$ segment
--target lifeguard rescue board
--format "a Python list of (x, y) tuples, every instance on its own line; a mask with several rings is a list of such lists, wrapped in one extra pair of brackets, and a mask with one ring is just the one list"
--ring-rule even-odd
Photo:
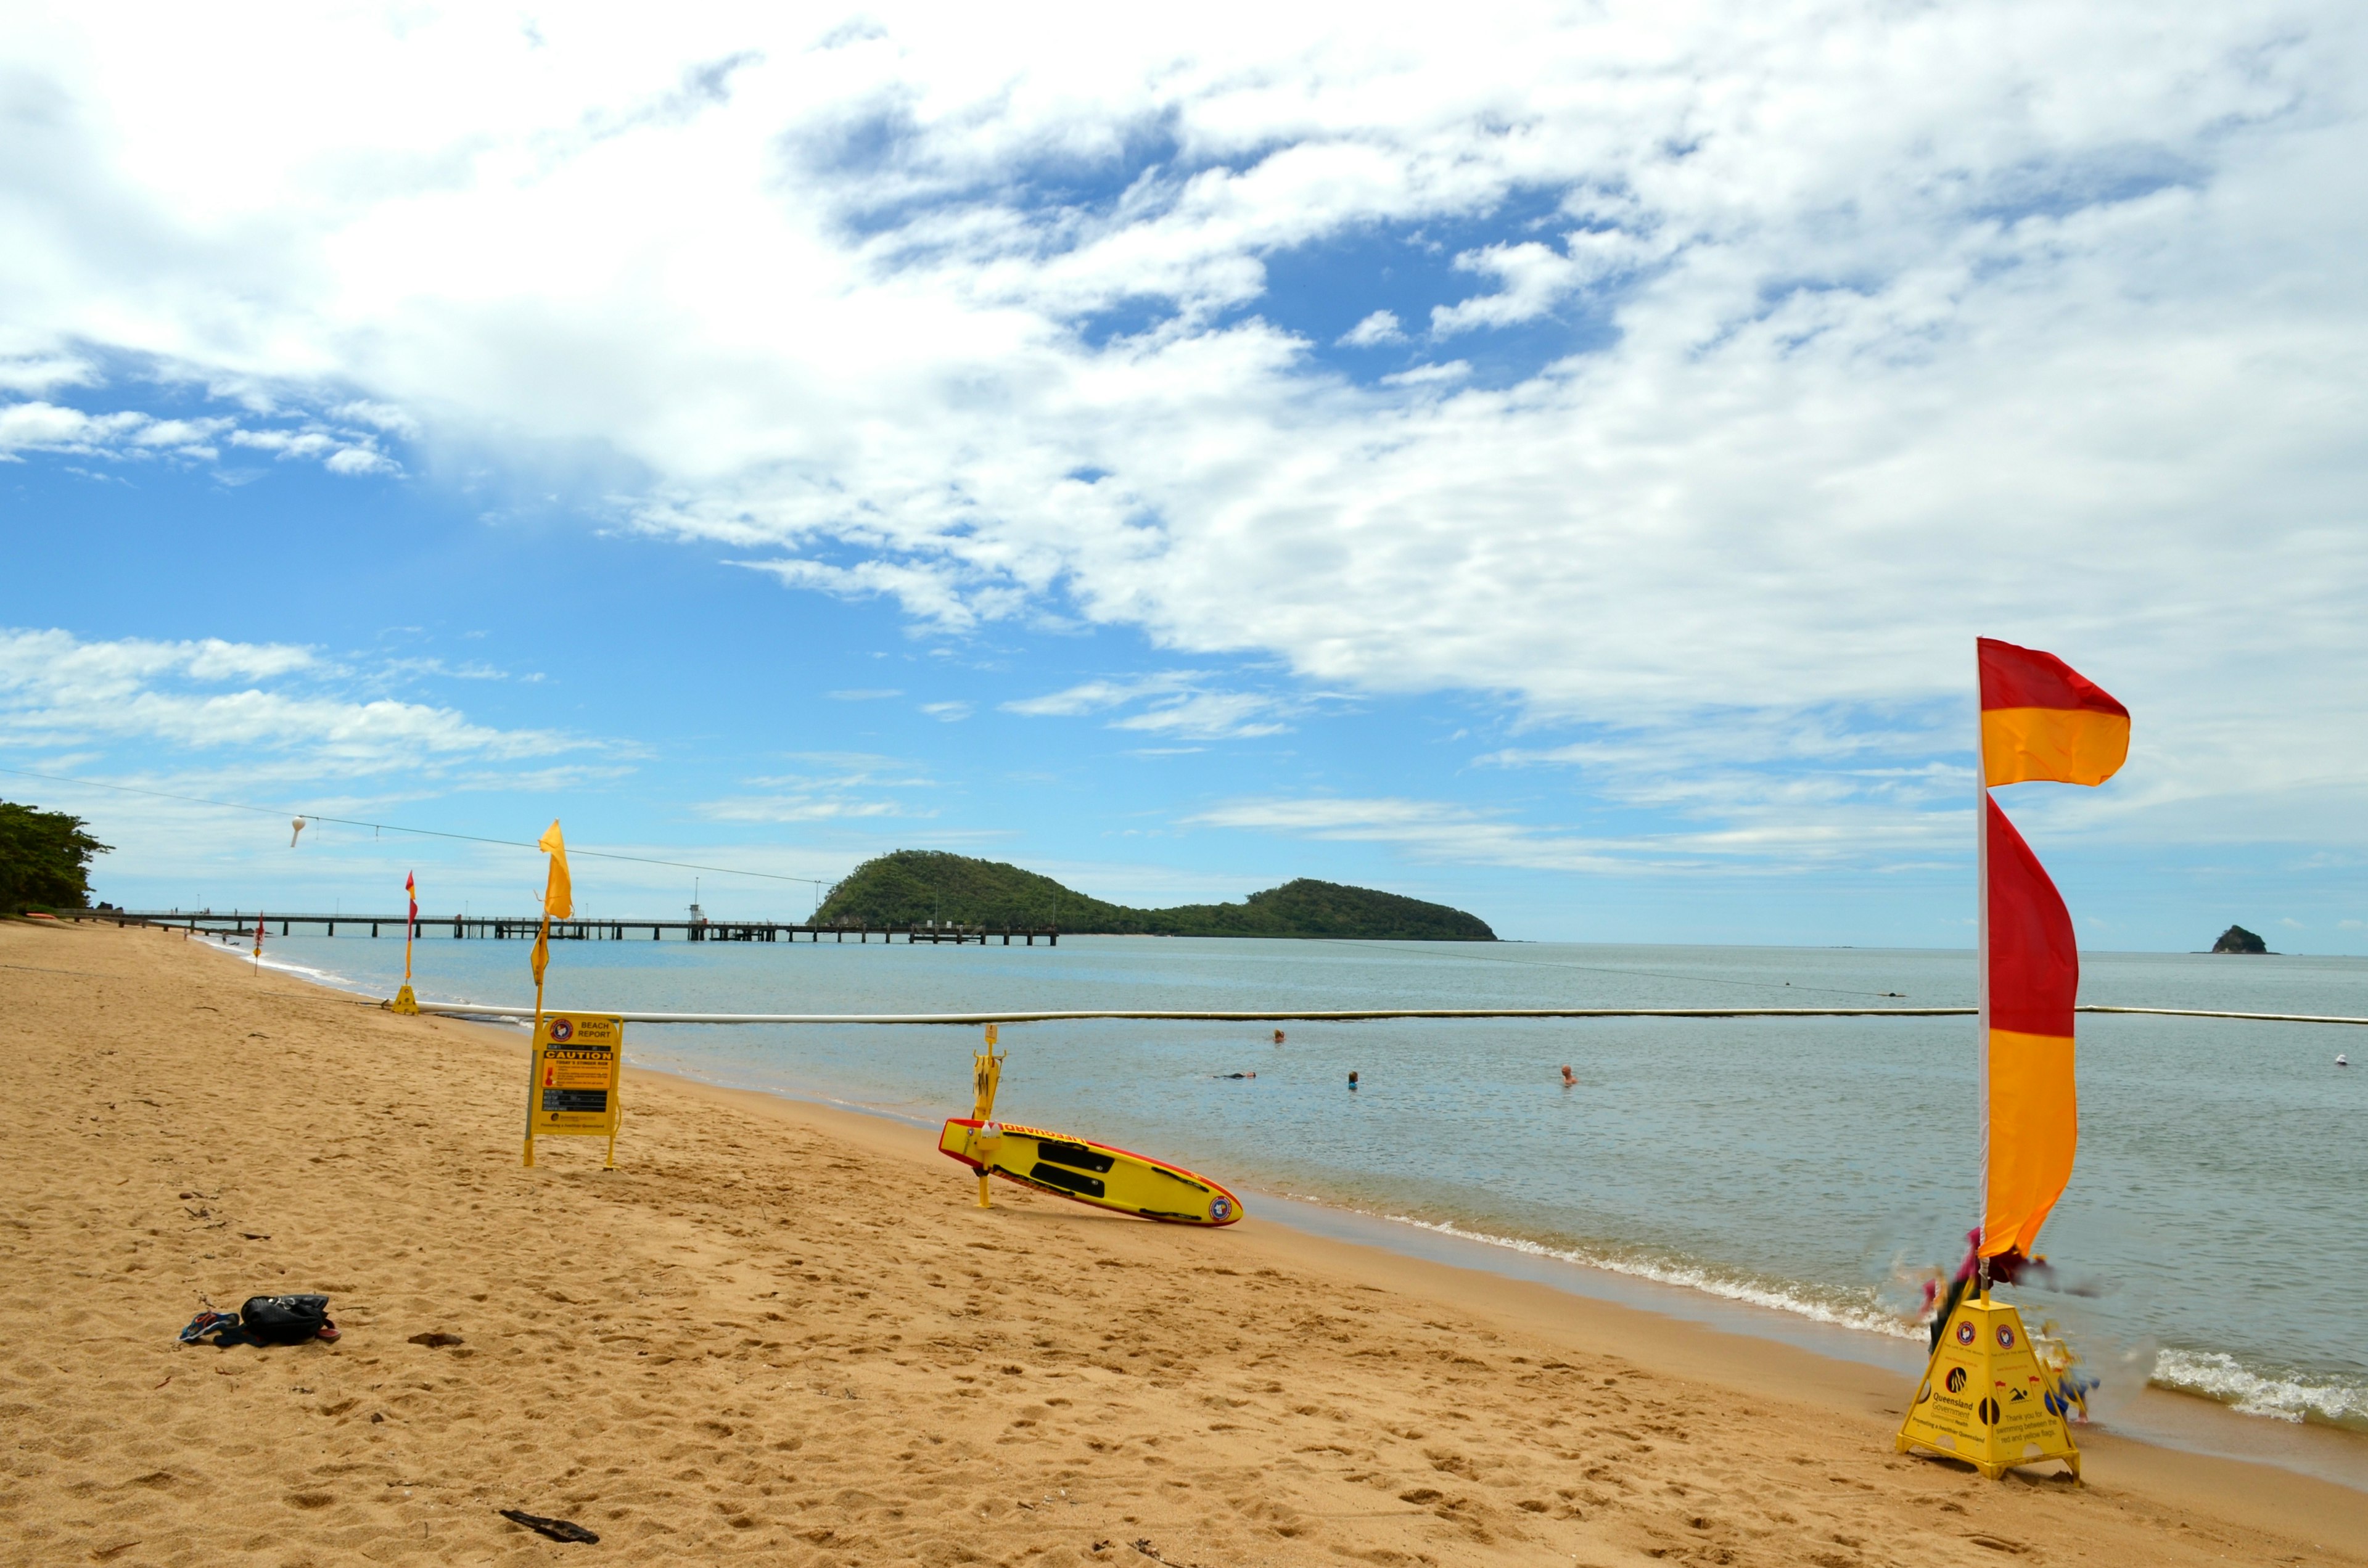
[[(1084, 1138), (1009, 1123), (984, 1123), (974, 1119), (951, 1119), (940, 1137), (940, 1152), (974, 1170), (985, 1171), (1028, 1187), (1087, 1204), (1165, 1222), (1213, 1226), (1235, 1223), (1243, 1214), (1240, 1200), (1222, 1185), (1185, 1169)], [(999, 1135), (982, 1136), (982, 1128), (999, 1125)]]

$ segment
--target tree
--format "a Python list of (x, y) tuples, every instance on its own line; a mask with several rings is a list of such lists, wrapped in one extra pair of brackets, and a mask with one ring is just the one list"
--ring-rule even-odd
[(0, 913), (20, 913), (28, 906), (80, 908), (89, 903), (88, 865), (92, 858), (109, 849), (85, 832), (85, 822), (73, 815), (0, 801)]

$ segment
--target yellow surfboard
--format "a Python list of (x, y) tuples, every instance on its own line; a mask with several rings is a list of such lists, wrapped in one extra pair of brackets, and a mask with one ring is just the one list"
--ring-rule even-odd
[(1167, 1222), (1219, 1227), (1235, 1222), (1243, 1213), (1239, 1199), (1223, 1186), (1188, 1170), (1093, 1141), (1034, 1128), (968, 1119), (949, 1119), (940, 1136), (940, 1152), (973, 1169), (1090, 1205)]

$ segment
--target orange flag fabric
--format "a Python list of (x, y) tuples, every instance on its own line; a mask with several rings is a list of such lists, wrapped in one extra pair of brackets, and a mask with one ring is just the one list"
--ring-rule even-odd
[(2073, 925), (2060, 894), (2012, 823), (1985, 792), (1987, 932), (1982, 1096), (1984, 1129), (1984, 1215), (1980, 1253), (1989, 1257), (2015, 1249), (2029, 1256), (2038, 1233), (2069, 1181), (2078, 1141), (2074, 1021), (2079, 967)]
[(2095, 786), (2112, 777), (2126, 758), (2130, 735), (2129, 712), (2121, 703), (2053, 654), (1987, 638), (1977, 640), (1984, 784), (1992, 787), (2025, 781), (2052, 781)]
[(572, 917), (572, 881), (560, 823), (555, 819), (551, 827), (538, 841), (538, 847), (552, 857), (547, 875), (544, 912), (549, 917), (564, 919)]

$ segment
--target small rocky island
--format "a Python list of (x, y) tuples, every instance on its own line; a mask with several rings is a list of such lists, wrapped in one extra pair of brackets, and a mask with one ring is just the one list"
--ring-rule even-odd
[(2214, 953), (2227, 953), (2265, 955), (2269, 953), (2264, 939), (2258, 934), (2234, 924), (2217, 938), (2211, 951)]

